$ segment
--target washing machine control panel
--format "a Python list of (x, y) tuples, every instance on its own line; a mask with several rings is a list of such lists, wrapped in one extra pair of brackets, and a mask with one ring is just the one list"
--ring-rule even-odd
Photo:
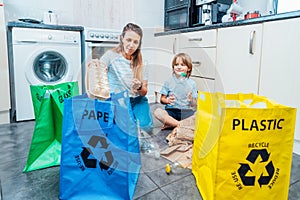
[(119, 32), (115, 30), (108, 30), (100, 29), (102, 30), (92, 29), (85, 29), (85, 40), (88, 41), (97, 41), (102, 42), (100, 41), (107, 42), (119, 42), (120, 32)]

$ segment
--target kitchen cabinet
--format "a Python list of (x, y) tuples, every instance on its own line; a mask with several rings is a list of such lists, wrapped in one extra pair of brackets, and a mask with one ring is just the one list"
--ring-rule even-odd
[(4, 19), (4, 13), (3, 6), (0, 6), (0, 53), (1, 51), (0, 58), (0, 91), (1, 95), (0, 106), (0, 124), (3, 124), (11, 122), (10, 121), (9, 111), (11, 106), (10, 105), (10, 99), (9, 80), (8, 61), (7, 50), (6, 27)]
[(263, 28), (263, 42), (262, 49), (261, 70), (259, 94), (275, 100), (275, 101), (284, 105), (295, 107), (297, 108), (297, 117), (295, 135), (295, 139), (294, 152), (300, 153), (300, 95), (299, 91), (300, 81), (299, 77), (300, 73), (300, 62), (299, 58), (300, 46), (300, 18), (295, 18), (293, 19), (283, 20), (264, 23)]
[(214, 28), (214, 30), (199, 31), (180, 34), (178, 38), (178, 52), (183, 52), (188, 54), (192, 58), (193, 68), (191, 78), (195, 81), (197, 85), (197, 89), (201, 91), (210, 91), (210, 92), (214, 91), (215, 68), (216, 60), (216, 38), (217, 32)]
[[(155, 46), (160, 52), (163, 51), (174, 55), (175, 54), (177, 53), (178, 49), (178, 40), (179, 34), (172, 34), (168, 35), (158, 36), (155, 38)], [(158, 55), (159, 57), (159, 54)]]
[(217, 30), (209, 30), (205, 31), (200, 31), (178, 34), (173, 34), (161, 36), (156, 36), (156, 43), (157, 53), (156, 59), (161, 67), (158, 74), (154, 77), (158, 86), (155, 91), (160, 91), (161, 86), (166, 78), (167, 73), (171, 74), (172, 72), (171, 63), (174, 55), (180, 52), (187, 53), (191, 57), (193, 64), (193, 69), (191, 77), (196, 83), (198, 90), (203, 91), (213, 91), (214, 89), (215, 70), (216, 56), (216, 40)]
[(215, 83), (215, 91), (227, 93), (258, 93), (261, 52), (262, 40), (262, 24), (254, 24), (252, 25), (238, 26), (218, 29), (217, 44), (216, 78)]
[[(154, 48), (151, 48), (155, 53), (153, 57), (149, 58), (146, 57), (151, 54), (148, 53), (143, 59), (148, 61), (147, 66), (149, 71), (148, 90), (148, 94), (149, 102), (159, 102), (159, 93), (164, 83), (172, 74), (172, 61), (174, 56), (177, 52), (177, 46), (178, 34), (169, 34), (171, 35), (157, 36), (155, 38)], [(148, 51), (147, 49), (143, 49), (143, 52)]]

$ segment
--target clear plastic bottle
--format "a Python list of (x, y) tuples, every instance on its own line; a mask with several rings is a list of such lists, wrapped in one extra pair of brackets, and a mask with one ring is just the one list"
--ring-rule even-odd
[(172, 90), (172, 94), (174, 94), (175, 98), (175, 100), (174, 105), (177, 107), (188, 108), (190, 108), (185, 106), (189, 105), (188, 94), (191, 93), (192, 93), (192, 89), (190, 85), (188, 83), (186, 78), (179, 80), (176, 86), (176, 89), (175, 87), (173, 92)]
[(141, 130), (139, 124), (139, 119), (137, 122), (139, 138), (140, 148), (141, 153), (145, 153), (150, 155), (154, 157), (155, 159), (159, 159), (160, 157), (160, 151), (158, 145), (154, 142), (153, 142), (151, 138), (146, 136), (146, 133), (143, 132), (143, 130)]

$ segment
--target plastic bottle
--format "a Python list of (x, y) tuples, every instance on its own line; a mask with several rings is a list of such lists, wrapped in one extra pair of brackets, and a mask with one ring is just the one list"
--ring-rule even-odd
[(173, 162), (175, 163), (169, 164), (170, 163), (166, 164), (165, 170), (168, 175), (173, 174), (175, 174), (179, 172), (179, 170), (183, 168), (182, 165), (177, 162)]
[[(192, 92), (192, 88), (190, 86), (187, 82), (187, 79), (181, 79), (176, 86), (172, 92), (174, 94), (175, 98), (174, 106), (175, 105), (177, 107), (181, 107), (183, 105), (188, 105), (188, 94)], [(187, 75), (184, 73), (182, 73), (182, 76), (184, 77)]]
[(156, 159), (160, 158), (160, 153), (158, 145), (151, 140), (151, 138), (146, 138), (144, 132), (143, 134), (143, 130), (141, 130), (139, 124), (139, 119), (137, 122), (139, 138), (140, 147), (140, 151), (143, 153), (145, 153), (151, 155)]

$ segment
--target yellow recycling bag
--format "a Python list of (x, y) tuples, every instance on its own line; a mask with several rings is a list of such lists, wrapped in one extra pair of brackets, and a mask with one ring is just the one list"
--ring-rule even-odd
[(217, 93), (199, 92), (195, 128), (195, 132), (192, 161), (192, 171), (195, 177), (197, 186), (204, 200), (221, 200), (228, 199), (232, 200), (275, 199), (287, 199), (289, 187), (292, 158), (296, 113), (296, 109), (278, 104), (264, 97), (253, 94), (225, 94)]

